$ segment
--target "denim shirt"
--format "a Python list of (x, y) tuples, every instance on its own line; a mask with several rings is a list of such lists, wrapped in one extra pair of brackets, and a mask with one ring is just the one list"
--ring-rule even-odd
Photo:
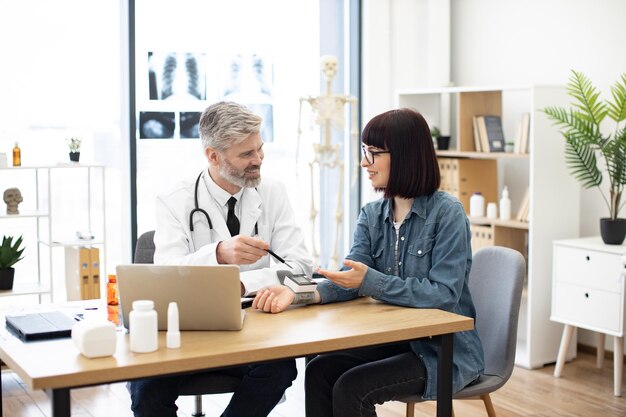
[[(398, 276), (393, 275), (396, 234), (393, 224), (392, 201), (384, 199), (369, 203), (363, 207), (357, 222), (353, 245), (347, 258), (367, 264), (368, 270), (359, 289), (345, 289), (325, 279), (318, 284), (322, 304), (349, 300), (360, 296), (367, 296), (391, 304), (416, 308), (437, 308), (476, 319), (476, 312), (468, 287), (468, 277), (472, 262), (471, 239), (468, 219), (460, 202), (449, 194), (437, 191), (433, 195), (416, 198), (409, 213), (400, 228), (398, 246)], [(458, 391), (473, 381), (483, 372), (484, 364), (483, 350), (476, 329), (469, 331), (455, 333), (453, 337), (453, 393)], [(421, 358), (427, 371), (427, 379), (423, 399), (437, 398), (437, 346), (429, 340), (411, 342), (411, 349)]]

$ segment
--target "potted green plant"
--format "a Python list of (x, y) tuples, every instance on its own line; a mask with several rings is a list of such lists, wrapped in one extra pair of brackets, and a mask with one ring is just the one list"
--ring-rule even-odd
[(447, 150), (449, 146), (450, 137), (442, 135), (440, 130), (437, 126), (433, 126), (430, 131), (431, 132), (431, 136), (436, 140), (436, 148), (439, 150)]
[(68, 139), (67, 140), (67, 141), (70, 151), (69, 153), (70, 161), (77, 162), (79, 161), (80, 154), (80, 150), (82, 139), (78, 137), (72, 137)]
[(22, 255), (24, 248), (19, 249), (22, 242), (22, 235), (13, 243), (13, 236), (4, 236), (0, 248), (0, 290), (8, 290), (12, 289), (13, 285), (15, 269), (12, 266), (20, 260), (22, 259)]
[[(619, 124), (626, 119), (626, 72), (611, 88), (612, 100), (601, 100), (599, 92), (582, 72), (572, 71), (567, 86), (567, 92), (574, 100), (570, 109), (559, 107), (548, 107), (543, 110), (548, 117), (554, 120), (565, 140), (565, 155), (566, 161), (574, 177), (582, 183), (583, 188), (598, 187), (609, 209), (609, 217), (601, 219), (601, 237), (606, 244), (622, 244), (626, 235), (626, 219), (617, 217), (624, 204), (621, 200), (626, 180), (626, 128)], [(615, 122), (614, 130), (608, 134), (601, 130), (601, 125), (607, 116)], [(608, 199), (601, 185), (603, 180), (602, 167), (608, 176)]]

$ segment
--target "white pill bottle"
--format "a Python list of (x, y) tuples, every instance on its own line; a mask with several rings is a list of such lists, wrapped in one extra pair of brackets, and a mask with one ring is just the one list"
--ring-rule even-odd
[(156, 351), (158, 347), (158, 328), (157, 313), (154, 309), (154, 302), (151, 300), (137, 300), (132, 303), (132, 310), (129, 315), (130, 351), (138, 353), (144, 353)]

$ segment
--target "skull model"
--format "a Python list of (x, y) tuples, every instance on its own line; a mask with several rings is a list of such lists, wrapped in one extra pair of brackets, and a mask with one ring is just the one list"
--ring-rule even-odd
[(24, 200), (19, 189), (17, 188), (9, 188), (4, 191), (3, 199), (7, 206), (7, 214), (19, 214), (18, 205), (20, 203)]
[(321, 69), (323, 73), (324, 73), (328, 80), (332, 80), (335, 76), (337, 72), (338, 62), (336, 57), (329, 55), (325, 55), (321, 57)]

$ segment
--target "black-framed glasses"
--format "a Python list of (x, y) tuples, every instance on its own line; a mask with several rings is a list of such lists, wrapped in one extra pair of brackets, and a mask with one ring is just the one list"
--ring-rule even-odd
[(390, 151), (388, 150), (378, 151), (374, 151), (370, 150), (364, 146), (362, 146), (362, 153), (366, 160), (369, 164), (373, 164), (375, 156), (381, 154), (390, 153)]

